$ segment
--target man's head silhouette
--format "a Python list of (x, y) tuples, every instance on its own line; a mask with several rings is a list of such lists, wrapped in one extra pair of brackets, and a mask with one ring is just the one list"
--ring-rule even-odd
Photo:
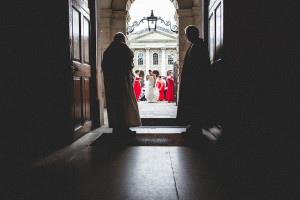
[(193, 43), (194, 42), (199, 38), (199, 30), (196, 26), (190, 25), (185, 28), (185, 33), (188, 40), (189, 41)]
[(125, 43), (125, 35), (121, 32), (119, 32), (115, 34), (113, 39), (115, 40), (113, 41), (121, 42)]

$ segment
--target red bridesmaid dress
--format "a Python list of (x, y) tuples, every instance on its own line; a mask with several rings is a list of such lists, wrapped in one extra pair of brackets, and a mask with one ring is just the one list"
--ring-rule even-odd
[(156, 86), (159, 90), (161, 87), (161, 90), (159, 92), (159, 100), (164, 100), (164, 92), (165, 88), (165, 84), (162, 80), (162, 82), (157, 82)]
[(166, 94), (165, 101), (173, 102), (174, 100), (173, 90), (174, 86), (174, 81), (170, 79), (174, 77), (172, 76), (171, 78), (169, 75), (168, 80), (168, 86)]
[(134, 86), (133, 86), (136, 97), (137, 102), (139, 99), (140, 94), (141, 96), (141, 87), (140, 80), (141, 78), (140, 77), (136, 77), (136, 80), (134, 82)]

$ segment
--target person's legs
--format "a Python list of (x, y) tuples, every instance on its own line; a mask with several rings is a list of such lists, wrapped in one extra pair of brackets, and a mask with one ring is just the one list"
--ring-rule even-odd
[(203, 127), (201, 125), (197, 124), (190, 124), (192, 125), (188, 125), (188, 127), (187, 127), (185, 132), (182, 132), (183, 135), (193, 135), (200, 134), (202, 133), (202, 129)]
[(186, 110), (188, 110), (188, 114), (185, 118), (186, 121), (189, 125), (186, 130), (186, 131), (181, 134), (186, 135), (197, 135), (202, 134), (202, 130), (203, 128), (206, 129), (210, 128), (208, 120), (209, 118), (206, 114), (205, 109), (200, 105), (203, 105), (198, 102), (190, 102), (192, 103), (187, 106)]
[(136, 131), (133, 131), (128, 128), (130, 127), (114, 127), (113, 129), (113, 133), (115, 136), (122, 137), (126, 137), (126, 138), (130, 137), (134, 137), (136, 135)]
[(108, 91), (107, 92), (107, 108), (108, 112), (109, 124), (113, 129), (112, 133), (117, 136), (120, 137), (124, 137), (133, 136), (137, 133), (135, 132), (130, 130), (128, 126), (126, 124), (123, 102), (122, 88), (121, 89), (119, 88), (110, 86)]
[[(114, 134), (122, 137), (123, 136), (133, 136), (137, 133), (132, 131), (131, 131), (127, 125), (126, 124), (125, 115), (123, 106), (120, 106), (120, 103), (118, 106), (117, 104), (114, 110), (115, 111), (114, 115), (115, 119), (114, 123), (113, 132)], [(123, 105), (122, 103), (121, 105)]]

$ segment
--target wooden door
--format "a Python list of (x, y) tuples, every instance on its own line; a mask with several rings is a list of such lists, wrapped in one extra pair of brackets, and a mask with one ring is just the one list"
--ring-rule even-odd
[(73, 76), (73, 111), (74, 139), (78, 138), (90, 130), (92, 125), (90, 111), (90, 82), (91, 76), (90, 53), (90, 11), (88, 5), (88, 0), (70, 0), (70, 32), (71, 44), (70, 42), (71, 50), (71, 56)]

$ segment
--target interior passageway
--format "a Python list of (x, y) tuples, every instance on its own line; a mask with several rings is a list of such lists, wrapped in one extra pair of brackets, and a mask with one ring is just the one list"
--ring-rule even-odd
[[(14, 170), (11, 169), (3, 173), (1, 185), (1, 198), (6, 199), (49, 199), (53, 200), (60, 199), (85, 200), (90, 199), (112, 200), (116, 199), (129, 200), (147, 199), (192, 200), (221, 200), (260, 199), (260, 192), (262, 186), (258, 181), (263, 179), (260, 170), (248, 170), (254, 167), (240, 163), (240, 158), (228, 157), (222, 158), (225, 154), (216, 153), (215, 147), (207, 138), (200, 134), (190, 140), (186, 138), (187, 142), (176, 145), (170, 146), (161, 143), (159, 146), (148, 146), (144, 144), (135, 144), (128, 142), (131, 140), (121, 140), (117, 138), (113, 140), (104, 140), (100, 143), (94, 144), (97, 139), (105, 134), (105, 128), (100, 128), (90, 132), (72, 144), (50, 155), (34, 161), (30, 165), (20, 166)], [(264, 185), (263, 192), (271, 193), (272, 186)]]
[[(121, 140), (117, 138), (111, 139), (111, 129), (102, 125), (104, 120), (105, 94), (101, 69), (102, 56), (115, 33), (120, 31), (125, 33), (129, 16), (128, 12), (134, 0), (73, 0), (71, 1), (33, 1), (29, 4), (25, 1), (5, 1), (2, 12), (7, 20), (3, 20), (3, 27), (7, 35), (1, 44), (5, 49), (2, 85), (4, 89), (1, 98), (3, 105), (1, 111), (3, 116), (1, 129), (0, 156), (1, 163), (0, 192), (0, 199), (60, 200), (123, 199), (143, 199), (250, 200), (289, 200), (300, 199), (297, 176), (299, 155), (298, 151), (299, 144), (297, 140), (299, 121), (295, 115), (298, 104), (299, 78), (295, 72), (298, 67), (297, 22), (296, 3), (283, 1), (254, 1), (204, 0), (170, 0), (176, 9), (176, 22), (178, 26), (178, 66), (182, 68), (185, 56), (190, 44), (186, 39), (184, 28), (189, 25), (197, 25), (201, 30), (201, 36), (208, 45), (213, 74), (211, 82), (214, 86), (215, 102), (219, 113), (217, 117), (223, 129), (222, 136), (216, 140), (204, 136), (201, 131), (193, 138), (183, 138), (180, 133), (186, 127), (137, 127), (137, 139), (132, 141)], [(98, 139), (103, 136), (108, 136), (99, 145)], [(167, 56), (168, 52), (160, 48), (161, 55)], [(147, 60), (147, 48), (145, 50), (143, 59)], [(151, 57), (149, 49), (149, 59), (153, 58), (154, 51)]]
[(220, 199), (220, 192), (217, 180), (213, 177), (211, 168), (203, 156), (191, 148), (186, 146), (162, 146), (158, 147), (148, 146), (126, 146), (117, 142), (91, 146), (92, 142), (104, 132), (100, 128), (89, 133), (74, 143), (44, 158), (35, 161), (25, 169), (21, 170), (9, 177), (4, 185), (5, 193), (11, 199), (55, 199), (101, 199), (105, 200), (118, 199), (168, 199), (172, 200), (179, 199)]

